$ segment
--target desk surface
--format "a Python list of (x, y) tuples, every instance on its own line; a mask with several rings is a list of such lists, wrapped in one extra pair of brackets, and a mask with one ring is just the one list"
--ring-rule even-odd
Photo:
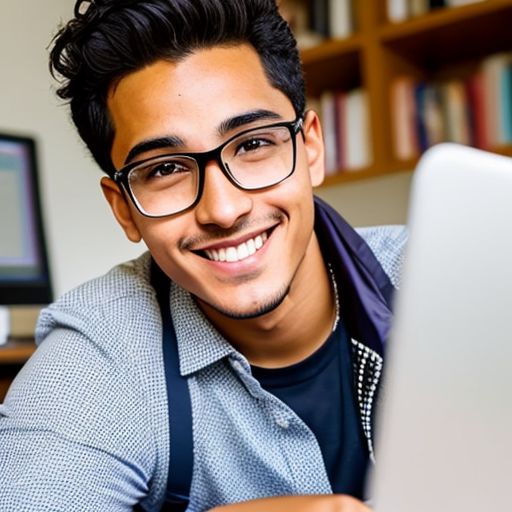
[(22, 364), (29, 358), (36, 348), (33, 338), (25, 338), (23, 339), (9, 339), (7, 343), (0, 346), (0, 365), (15, 364)]

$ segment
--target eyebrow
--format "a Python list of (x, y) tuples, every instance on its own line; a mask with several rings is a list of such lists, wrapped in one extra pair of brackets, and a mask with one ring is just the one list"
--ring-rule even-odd
[[(234, 116), (223, 121), (217, 128), (217, 133), (222, 137), (228, 134), (229, 132), (257, 121), (266, 120), (279, 120), (283, 118), (275, 112), (263, 109), (259, 109)], [(124, 165), (128, 164), (141, 154), (157, 149), (183, 147), (185, 146), (185, 142), (180, 137), (173, 135), (168, 135), (142, 141), (131, 148), (125, 160)]]
[(185, 145), (182, 139), (176, 136), (164, 136), (156, 138), (145, 140), (135, 145), (129, 152), (125, 160), (124, 165), (127, 165), (139, 155), (152, 150), (164, 148), (172, 148), (181, 146)]
[(276, 120), (281, 119), (281, 116), (275, 112), (263, 109), (252, 111), (239, 115), (235, 116), (224, 121), (220, 124), (217, 130), (220, 136), (224, 136), (233, 130), (260, 120)]

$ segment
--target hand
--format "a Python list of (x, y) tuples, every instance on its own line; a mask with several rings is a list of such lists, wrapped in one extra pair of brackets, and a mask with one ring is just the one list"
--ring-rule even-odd
[(281, 512), (285, 511), (302, 512), (371, 512), (370, 508), (360, 501), (348, 495), (310, 495), (306, 496), (287, 496), (258, 499), (239, 503), (216, 507), (209, 512)]

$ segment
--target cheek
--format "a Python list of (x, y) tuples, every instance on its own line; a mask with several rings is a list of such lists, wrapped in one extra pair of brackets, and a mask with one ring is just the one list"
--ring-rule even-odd
[(142, 235), (143, 240), (154, 258), (163, 269), (165, 271), (169, 264), (175, 266), (174, 262), (179, 254), (179, 241), (183, 228), (180, 222), (175, 222), (176, 219), (148, 219), (144, 218), (139, 224), (139, 229)]
[(290, 211), (291, 220), (297, 222), (296, 216), (299, 222), (304, 224), (303, 228), (307, 231), (312, 225), (314, 212), (313, 191), (307, 166), (303, 165), (297, 165), (295, 172), (288, 180), (283, 183), (284, 186), (282, 194), (283, 205), (287, 204)]

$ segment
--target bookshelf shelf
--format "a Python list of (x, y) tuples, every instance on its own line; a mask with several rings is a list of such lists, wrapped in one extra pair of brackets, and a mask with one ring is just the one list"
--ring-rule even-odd
[(302, 58), (308, 89), (308, 95), (318, 96), (322, 90), (331, 89), (343, 89), (348, 90), (361, 85), (361, 62), (362, 44), (360, 36), (354, 36), (344, 40), (328, 40), (313, 48), (303, 51)]
[(33, 339), (10, 339), (6, 344), (0, 346), (0, 365), (17, 364), (23, 364), (32, 354), (35, 350), (35, 344)]
[(382, 44), (401, 55), (428, 68), (436, 68), (441, 66), (466, 60), (478, 60), (490, 54), (512, 49), (512, 33), (510, 20), (512, 20), (512, 1), (488, 0), (481, 3), (455, 8), (446, 8), (433, 11), (423, 16), (397, 24), (387, 24), (379, 29), (379, 39)]
[(317, 63), (315, 62), (318, 61), (334, 58), (338, 58), (342, 56), (357, 53), (361, 50), (363, 42), (360, 36), (357, 34), (345, 39), (329, 39), (314, 47), (307, 49), (302, 52), (302, 60), (305, 65)]
[[(399, 157), (396, 146), (396, 122), (392, 102), (392, 88), (397, 79), (406, 75), (417, 82), (464, 81), (476, 73), (486, 59), (495, 54), (512, 51), (512, 0), (487, 0), (456, 7), (444, 7), (431, 10), (422, 15), (399, 22), (390, 22), (387, 17), (388, 0), (352, 0), (351, 7), (354, 28), (353, 34), (343, 39), (326, 39), (315, 47), (303, 50), (302, 55), (310, 104), (318, 108), (319, 100), (326, 91), (346, 93), (357, 88), (364, 89), (367, 95), (369, 143), (371, 150), (370, 164), (358, 170), (342, 170), (325, 178), (325, 186), (346, 183), (413, 169), (424, 147), (415, 156)], [(487, 149), (512, 157), (512, 142), (503, 144), (491, 144)], [(304, 3), (309, 4), (311, 11), (319, 0), (292, 0), (304, 10)]]
[(442, 27), (455, 27), (464, 30), (467, 22), (477, 21), (479, 25), (486, 25), (490, 20), (497, 21), (496, 16), (506, 16), (510, 11), (512, 7), (510, 0), (487, 0), (482, 2), (451, 8), (447, 7), (432, 10), (421, 16), (410, 18), (398, 23), (389, 22), (381, 12), (379, 36), (382, 40), (388, 39), (392, 39), (406, 35), (418, 35), (423, 32), (428, 32), (432, 30), (436, 30)]

